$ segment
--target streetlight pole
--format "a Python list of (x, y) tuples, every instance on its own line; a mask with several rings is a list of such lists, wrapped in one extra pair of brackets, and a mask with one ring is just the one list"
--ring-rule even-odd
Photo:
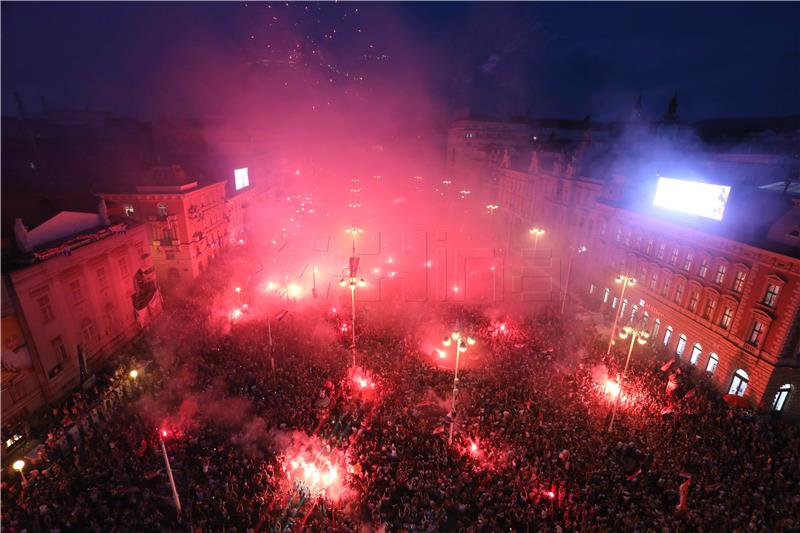
[(610, 354), (610, 353), (619, 319), (622, 312), (622, 308), (625, 291), (628, 285), (634, 285), (637, 281), (632, 277), (620, 274), (616, 279), (616, 283), (621, 283), (622, 287), (619, 301), (620, 309), (615, 313), (615, 317), (611, 332), (609, 343), (606, 356)]
[(269, 349), (271, 368), (273, 376), (275, 375), (275, 368), (273, 348), (273, 341), (271, 331), (271, 318), (268, 314), (268, 329)]
[(24, 473), (25, 461), (23, 460), (16, 460), (12, 465), (13, 469), (19, 472), (21, 477), (23, 486), (27, 485), (27, 479)]
[(649, 333), (645, 331), (634, 328), (630, 326), (625, 326), (619, 335), (621, 339), (625, 339), (630, 336), (631, 338), (630, 345), (627, 356), (625, 365), (621, 376), (612, 414), (608, 429), (609, 434), (612, 431), (621, 397), (622, 393), (622, 386), (625, 380), (633, 349), (635, 343), (645, 345), (649, 337)]
[(471, 336), (467, 336), (465, 340), (459, 331), (453, 331), (450, 336), (445, 336), (443, 343), (447, 347), (455, 340), (455, 360), (454, 377), (452, 395), (451, 412), (452, 418), (449, 433), (448, 443), (452, 444), (455, 422), (455, 418), (456, 400), (458, 388), (458, 371), (460, 359), (460, 353), (467, 351), (469, 345), (474, 345), (476, 341)]
[(562, 297), (561, 310), (561, 314), (563, 317), (567, 296), (571, 273), (572, 265), (574, 257), (574, 252), (577, 252), (579, 254), (583, 253), (587, 251), (587, 246), (582, 245), (575, 248), (571, 248), (570, 258), (568, 266), (568, 270), (565, 284)]
[(174, 501), (179, 516), (181, 513), (181, 506), (179, 496), (176, 487), (168, 456), (166, 450), (163, 438), (166, 434), (166, 430), (162, 430), (159, 435), (159, 439), (162, 452), (165, 463)]

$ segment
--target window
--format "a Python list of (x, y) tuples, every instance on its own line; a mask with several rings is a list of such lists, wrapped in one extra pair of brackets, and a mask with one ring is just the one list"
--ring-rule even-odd
[(675, 352), (678, 357), (681, 357), (684, 351), (687, 342), (687, 338), (685, 334), (681, 334), (678, 341), (676, 348), (676, 352)]
[(590, 283), (589, 289), (589, 293), (590, 295), (594, 294), (596, 287), (595, 285)]
[(700, 265), (698, 270), (698, 274), (700, 277), (705, 279), (706, 276), (708, 271), (709, 263), (708, 259), (705, 258), (701, 260)]
[(688, 307), (689, 310), (694, 313), (695, 312), (699, 301), (699, 293), (696, 291), (692, 291)]
[(717, 355), (714, 353), (710, 353), (708, 361), (706, 367), (706, 372), (713, 374), (717, 367), (719, 361)]
[(657, 258), (659, 259), (663, 259), (665, 251), (665, 244), (661, 244), (659, 247), (657, 254)]
[(724, 310), (723, 314), (720, 320), (720, 326), (725, 329), (729, 329), (731, 323), (733, 312), (732, 307), (726, 306)]
[(684, 260), (683, 266), (683, 270), (688, 272), (691, 268), (693, 261), (693, 254), (691, 253), (687, 253)]
[(683, 296), (684, 288), (683, 284), (678, 284), (674, 295), (674, 302), (679, 305), (681, 305)]
[(661, 295), (664, 297), (667, 297), (670, 287), (670, 278), (666, 278), (662, 287)]
[(737, 272), (736, 277), (733, 283), (732, 289), (737, 293), (741, 293), (747, 276), (746, 272), (741, 270)]
[(101, 267), (96, 270), (96, 274), (98, 281), (99, 286), (102, 288), (106, 288), (108, 286), (108, 282), (105, 268)]
[(620, 242), (622, 237), (622, 229), (621, 227), (617, 227), (616, 235), (615, 236), (615, 240), (618, 242)]
[(607, 303), (608, 301), (609, 296), (610, 292), (609, 288), (607, 288), (604, 290), (603, 299), (603, 303)]
[(90, 318), (86, 317), (81, 321), (81, 331), (84, 342), (88, 345), (91, 345), (97, 337), (94, 325)]
[(672, 336), (673, 330), (671, 326), (667, 326), (664, 337), (663, 342), (664, 347), (668, 346)]
[(107, 331), (105, 332), (109, 335), (117, 331), (117, 319), (115, 307), (113, 303), (110, 302), (105, 305), (105, 323)]
[(162, 203), (157, 204), (158, 214), (161, 217), (165, 217), (168, 215), (167, 206)]
[(703, 312), (703, 318), (710, 321), (712, 320), (716, 302), (713, 298), (709, 298), (706, 302)]
[(165, 228), (162, 230), (163, 240), (167, 241), (171, 241), (175, 239), (175, 231), (171, 228)]
[(633, 305), (632, 310), (630, 317), (630, 323), (634, 323), (636, 315), (638, 310), (638, 306), (637, 305)]
[(49, 295), (45, 294), (36, 298), (37, 305), (39, 306), (42, 317), (42, 322), (47, 323), (54, 319), (54, 315)]
[(789, 384), (783, 384), (779, 389), (773, 401), (772, 408), (773, 412), (781, 412), (785, 404), (785, 402), (793, 387)]
[(627, 305), (628, 305), (628, 300), (623, 298), (622, 303), (620, 310), (620, 316), (623, 317), (624, 317)]
[(659, 332), (660, 328), (660, 319), (656, 319), (654, 323), (651, 335), (651, 337), (655, 339)]
[(749, 333), (747, 341), (751, 346), (757, 347), (761, 344), (762, 340), (762, 336), (765, 328), (764, 324), (758, 320), (754, 320)]
[(624, 244), (626, 245), (624, 246), (629, 246), (631, 241), (632, 232), (630, 231), (631, 230), (627, 231)]
[(69, 285), (72, 297), (73, 303), (78, 304), (84, 301), (84, 298), (81, 285), (80, 280), (76, 279), (70, 282)]
[(696, 366), (702, 352), (701, 345), (697, 343), (693, 346), (693, 348), (690, 357), (690, 364), (694, 366)]
[(749, 380), (749, 376), (745, 371), (741, 369), (737, 369), (732, 379), (731, 385), (729, 390), (729, 394), (733, 394), (739, 396), (743, 396), (747, 388)]
[(654, 241), (651, 237), (651, 239), (649, 239), (646, 247), (646, 254), (649, 255), (651, 254), (654, 243)]
[(679, 251), (677, 247), (674, 247), (672, 250), (670, 259), (670, 263), (674, 265), (677, 263), (678, 255)]
[(127, 259), (124, 257), (118, 259), (118, 263), (120, 272), (121, 277), (127, 277), (129, 274)]
[(649, 314), (645, 311), (643, 315), (641, 326), (642, 329), (646, 329), (647, 325), (649, 321)]
[(715, 283), (720, 285), (723, 283), (725, 276), (727, 268), (725, 264), (721, 264), (719, 265), (718, 265), (714, 280)]
[(658, 274), (654, 272), (651, 276), (649, 286), (650, 290), (651, 290), (655, 291), (657, 286), (658, 278)]
[(607, 222), (604, 220), (601, 221), (601, 226), (600, 233), (601, 237), (605, 237), (606, 236), (607, 226)]
[(132, 217), (134, 214), (134, 208), (133, 206), (129, 204), (125, 204), (123, 207), (124, 212), (126, 217)]
[(612, 309), (615, 309), (618, 303), (618, 297), (615, 296), (612, 301)]
[(770, 283), (767, 287), (762, 303), (770, 307), (775, 307), (775, 306), (780, 289), (778, 285)]

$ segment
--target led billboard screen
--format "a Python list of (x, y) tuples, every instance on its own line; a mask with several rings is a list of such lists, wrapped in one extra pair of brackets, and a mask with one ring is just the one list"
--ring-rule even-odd
[(249, 186), (248, 168), (234, 169), (235, 186), (235, 190), (239, 190), (245, 187)]
[(659, 177), (654, 198), (653, 205), (662, 208), (721, 221), (731, 188), (730, 186), (669, 178)]

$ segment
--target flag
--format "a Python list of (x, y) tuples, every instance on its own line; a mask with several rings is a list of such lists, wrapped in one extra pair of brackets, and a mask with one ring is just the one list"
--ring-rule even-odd
[(691, 475), (688, 479), (679, 486), (679, 502), (675, 509), (681, 513), (687, 509), (688, 492), (691, 481)]

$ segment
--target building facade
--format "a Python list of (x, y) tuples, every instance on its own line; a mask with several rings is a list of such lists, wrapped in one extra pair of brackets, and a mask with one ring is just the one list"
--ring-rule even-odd
[(237, 242), (242, 231), (243, 215), (237, 212), (247, 201), (230, 202), (226, 193), (226, 181), (219, 181), (204, 185), (188, 178), (179, 166), (156, 168), (151, 173), (151, 184), (137, 186), (135, 193), (105, 193), (100, 196), (114, 205), (109, 209), (116, 215), (144, 222), (147, 228), (148, 238), (158, 280), (165, 286), (175, 286), (182, 280), (193, 279), (206, 269), (210, 261), (232, 242)]
[(2, 289), (3, 358), (2, 401), (4, 426), (28, 415), (45, 405), (59, 400), (105, 365), (109, 357), (130, 341), (161, 311), (161, 299), (147, 243), (146, 227), (132, 220), (110, 222), (101, 203), (100, 213), (63, 212), (28, 230), (19, 218), (16, 230), (18, 250), (4, 250), (4, 269)]
[[(646, 206), (650, 198), (629, 201), (646, 189), (618, 168), (598, 164), (592, 173), (579, 146), (573, 154), (534, 152), (527, 168), (499, 169), (498, 212), (513, 245), (523, 246), (525, 227), (544, 227), (552, 255), (562, 257), (561, 291), (584, 300), (590, 308), (604, 310), (610, 323), (618, 313), (621, 323), (636, 323), (650, 330), (652, 346), (687, 363), (699, 373), (707, 373), (720, 392), (743, 396), (760, 409), (777, 411), (798, 419), (800, 415), (800, 258), (800, 201), (787, 190), (769, 195), (762, 183), (736, 182), (737, 203), (728, 203), (727, 221), (718, 225), (697, 223), (659, 214)], [(622, 273), (634, 277), (638, 282), (628, 287), (623, 300), (615, 278)], [(575, 249), (585, 245), (587, 252), (576, 257)]]

